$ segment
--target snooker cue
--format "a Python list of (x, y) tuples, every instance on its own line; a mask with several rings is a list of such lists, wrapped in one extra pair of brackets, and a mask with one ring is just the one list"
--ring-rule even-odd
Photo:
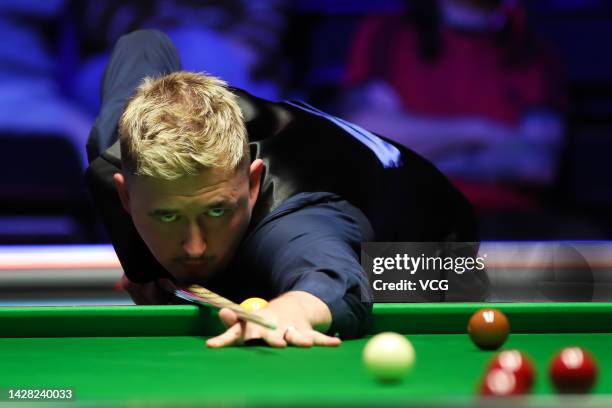
[(239, 319), (260, 325), (269, 329), (275, 330), (278, 327), (273, 323), (257, 315), (247, 311), (239, 305), (199, 285), (189, 285), (188, 290), (175, 288), (174, 290), (174, 294), (183, 299), (193, 302), (200, 303), (204, 303), (220, 309), (223, 308), (228, 308), (238, 315)]

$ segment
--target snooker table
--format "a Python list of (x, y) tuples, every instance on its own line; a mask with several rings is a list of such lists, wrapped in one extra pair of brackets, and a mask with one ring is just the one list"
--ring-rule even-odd
[(295, 348), (275, 349), (262, 346), (246, 346), (207, 350), (203, 338), (220, 332), (222, 327), (215, 310), (191, 305), (165, 306), (98, 306), (10, 307), (0, 308), (0, 402), (7, 402), (9, 389), (72, 389), (73, 400), (65, 405), (194, 405), (308, 405), (368, 406), (375, 405), (467, 406), (483, 403), (475, 393), (484, 367), (496, 352), (479, 350), (468, 338), (466, 327), (470, 314), (482, 307), (497, 307), (506, 313), (511, 323), (511, 334), (502, 349), (517, 348), (529, 353), (536, 366), (536, 381), (533, 394), (519, 401), (521, 406), (559, 406), (560, 402), (570, 401), (569, 406), (586, 406), (581, 402), (554, 394), (546, 369), (554, 352), (567, 345), (580, 345), (591, 351), (597, 360), (600, 374), (592, 396), (588, 397), (588, 406), (611, 406), (612, 384), (612, 303), (504, 303), (500, 304), (449, 303), (445, 304), (376, 304), (369, 332), (394, 331), (407, 335), (415, 347), (417, 358), (412, 374), (397, 384), (380, 384), (370, 378), (361, 362), (361, 353), (367, 339), (347, 340), (338, 348)]

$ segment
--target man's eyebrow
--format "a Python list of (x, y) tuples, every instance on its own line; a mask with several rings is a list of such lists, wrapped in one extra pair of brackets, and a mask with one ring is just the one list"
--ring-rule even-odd
[[(207, 208), (229, 207), (232, 208), (238, 205), (232, 200), (219, 199), (206, 204), (204, 207)], [(167, 208), (159, 208), (149, 212), (148, 215), (153, 216), (159, 216), (178, 214), (181, 211), (177, 209)]]
[(158, 216), (175, 214), (179, 212), (177, 209), (156, 209), (154, 210), (149, 212), (148, 215), (153, 216)]
[(206, 207), (212, 208), (219, 207), (232, 207), (236, 205), (235, 201), (234, 200), (226, 199), (219, 199), (207, 204)]

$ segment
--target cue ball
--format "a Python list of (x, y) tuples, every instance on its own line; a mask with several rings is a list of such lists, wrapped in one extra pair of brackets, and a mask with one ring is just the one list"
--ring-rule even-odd
[(563, 349), (554, 356), (550, 366), (550, 376), (554, 386), (559, 393), (586, 393), (590, 391), (596, 382), (597, 374), (597, 366), (592, 356), (585, 350), (579, 347), (568, 347)]
[(468, 325), (467, 330), (471, 339), (475, 345), (484, 350), (494, 350), (499, 348), (507, 339), (510, 329), (509, 321), (505, 315), (499, 310), (491, 308), (486, 308), (479, 310), (471, 316)]
[(241, 307), (249, 311), (256, 311), (262, 309), (267, 306), (268, 302), (262, 298), (254, 297), (253, 298), (249, 298), (245, 300), (241, 303), (240, 304)]
[(407, 338), (397, 333), (389, 332), (385, 332), (376, 335), (368, 341), (363, 351), (363, 362), (367, 370), (378, 380), (382, 382), (394, 382), (400, 380), (411, 371), (415, 361), (415, 352), (412, 344)]

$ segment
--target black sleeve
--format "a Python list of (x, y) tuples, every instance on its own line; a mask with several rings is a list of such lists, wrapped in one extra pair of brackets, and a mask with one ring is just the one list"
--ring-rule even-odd
[(164, 33), (154, 30), (139, 30), (121, 37), (115, 46), (106, 68), (101, 86), (102, 107), (89, 136), (87, 149), (90, 165), (86, 173), (87, 184), (124, 270), (129, 279), (134, 282), (149, 282), (160, 277), (169, 277), (167, 273), (152, 255), (138, 234), (129, 215), (123, 210), (113, 180), (113, 174), (120, 171), (121, 167), (117, 131), (118, 121), (122, 113), (127, 99), (146, 76), (159, 76), (181, 69), (180, 59), (171, 41)]
[(372, 299), (367, 279), (361, 266), (359, 258), (361, 242), (370, 239), (368, 227), (364, 225), (360, 212), (345, 201), (339, 201), (312, 205), (275, 218), (259, 227), (249, 239), (250, 254), (249, 259), (256, 264), (277, 294), (295, 290), (308, 292), (322, 300), (330, 308), (333, 323), (327, 332), (344, 338), (352, 338), (364, 335), (371, 317)]
[(149, 76), (158, 77), (181, 69), (180, 59), (176, 50), (169, 38), (162, 32), (155, 30), (138, 30), (121, 37), (115, 46), (105, 70), (101, 85), (101, 92), (102, 106), (88, 139), (87, 148), (88, 156), (90, 163), (102, 152), (111, 146), (117, 139), (117, 125), (127, 100), (144, 78)]

